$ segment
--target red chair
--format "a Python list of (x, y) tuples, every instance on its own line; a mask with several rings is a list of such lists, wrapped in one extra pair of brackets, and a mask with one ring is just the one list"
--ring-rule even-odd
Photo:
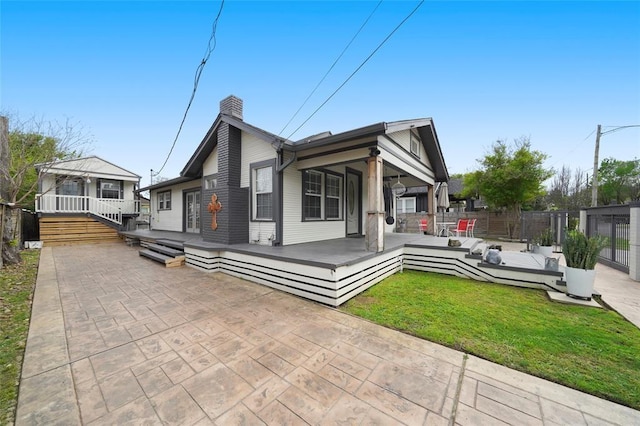
[(424, 233), (426, 236), (428, 229), (428, 220), (426, 219), (420, 219), (418, 224), (419, 226), (419, 231)]
[(460, 237), (464, 232), (465, 236), (467, 235), (467, 231), (469, 220), (470, 219), (459, 219), (457, 223), (457, 224), (456, 228), (451, 230), (450, 233), (455, 233), (456, 237)]
[(467, 237), (470, 236), (475, 239), (474, 234), (474, 230), (475, 224), (477, 219), (473, 218), (475, 219), (469, 219), (469, 221), (467, 225), (466, 235)]

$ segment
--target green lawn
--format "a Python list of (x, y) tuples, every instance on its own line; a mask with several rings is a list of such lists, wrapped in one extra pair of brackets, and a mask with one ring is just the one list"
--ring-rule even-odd
[(343, 305), (341, 309), (383, 325), (484, 358), (497, 363), (565, 385), (640, 410), (640, 330), (612, 310), (583, 307), (549, 302), (545, 291), (517, 288), (504, 285), (483, 283), (455, 277), (425, 272), (407, 271), (390, 277)]
[(23, 261), (21, 265), (8, 266), (0, 270), (0, 384), (0, 424), (13, 424), (17, 400), (17, 391), (28, 331), (31, 312), (31, 305), (36, 278), (39, 256), (39, 250), (21, 251)]

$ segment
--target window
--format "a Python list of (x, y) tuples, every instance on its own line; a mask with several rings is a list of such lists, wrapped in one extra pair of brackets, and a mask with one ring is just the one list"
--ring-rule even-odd
[(268, 166), (254, 169), (254, 184), (253, 186), (255, 195), (254, 200), (254, 205), (255, 219), (260, 220), (273, 220), (273, 199), (272, 195), (273, 179), (273, 166)]
[(311, 170), (304, 172), (304, 187), (303, 185), (304, 192), (303, 209), (304, 219), (309, 220), (322, 220), (322, 181), (323, 173)]
[(121, 199), (121, 182), (116, 180), (100, 179), (99, 184), (99, 191), (98, 198), (115, 199)]
[(308, 170), (303, 172), (303, 220), (341, 220), (343, 208), (343, 177), (340, 175), (313, 170)]
[(212, 177), (209, 177), (205, 178), (205, 189), (210, 190), (216, 189), (217, 187), (217, 178)]
[(325, 201), (326, 219), (342, 219), (342, 177), (330, 174), (326, 174), (326, 194)]
[(411, 213), (416, 213), (416, 197), (407, 197), (405, 198), (397, 198), (397, 206), (396, 210), (398, 214)]
[(159, 192), (158, 195), (158, 210), (170, 210), (171, 208), (171, 191), (165, 191), (163, 192)]
[(418, 137), (412, 132), (410, 132), (410, 149), (411, 153), (418, 157), (420, 156), (420, 152), (419, 145), (420, 141)]
[(85, 195), (84, 192), (84, 183), (82, 179), (78, 178), (73, 178), (70, 177), (66, 178), (61, 178), (57, 179), (57, 194), (62, 195), (81, 196)]

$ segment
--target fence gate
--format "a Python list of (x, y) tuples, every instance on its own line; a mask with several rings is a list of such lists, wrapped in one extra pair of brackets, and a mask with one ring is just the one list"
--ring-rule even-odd
[(587, 223), (586, 232), (588, 236), (600, 235), (608, 238), (609, 242), (608, 246), (601, 251), (598, 261), (601, 263), (624, 272), (629, 273), (630, 256), (630, 205), (622, 205), (598, 207), (586, 209), (587, 215)]
[(21, 246), (24, 247), (24, 241), (37, 241), (40, 239), (39, 234), (39, 223), (38, 218), (36, 213), (26, 210), (22, 210), (22, 225)]

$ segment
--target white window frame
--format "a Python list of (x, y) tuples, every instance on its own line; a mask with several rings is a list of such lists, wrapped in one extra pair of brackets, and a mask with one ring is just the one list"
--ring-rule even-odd
[[(271, 165), (252, 168), (252, 187), (253, 191), (252, 198), (253, 209), (252, 215), (254, 221), (273, 221), (274, 200), (273, 199), (273, 166)], [(270, 195), (271, 211), (271, 215), (260, 216), (258, 208), (258, 195), (266, 195)], [(265, 188), (258, 180), (258, 175), (260, 171), (265, 171), (265, 176), (268, 176), (268, 183)]]
[[(302, 172), (302, 221), (340, 221), (344, 220), (344, 175), (336, 172), (325, 170), (310, 169)], [(332, 217), (328, 216), (327, 199), (338, 199), (338, 217)], [(307, 209), (310, 199), (314, 199), (314, 203), (319, 203), (320, 211), (318, 216), (307, 216)], [(337, 179), (338, 183), (337, 187), (338, 191), (338, 195), (329, 195), (328, 183), (330, 179)], [(309, 184), (312, 181), (308, 178), (311, 175), (316, 177), (311, 188)], [(319, 177), (319, 183), (316, 181)]]
[[(304, 221), (318, 221), (323, 220), (324, 214), (324, 204), (323, 200), (324, 192), (324, 173), (316, 170), (307, 170), (303, 172), (303, 205), (302, 212)], [(305, 199), (306, 201), (307, 197), (317, 198), (319, 201), (320, 209), (319, 216), (307, 216)], [(320, 178), (320, 182), (313, 182), (314, 186), (318, 185), (319, 192), (309, 192), (312, 190), (306, 186), (311, 180), (307, 177), (312, 175)], [(305, 179), (305, 173), (307, 176)]]
[(412, 131), (410, 131), (410, 152), (417, 157), (420, 158), (420, 140), (418, 136)]
[[(401, 198), (397, 198), (397, 202), (396, 209), (397, 214), (405, 214), (416, 213), (417, 211), (417, 197), (399, 197)], [(407, 201), (413, 201), (413, 211), (407, 211)]]
[(209, 190), (213, 190), (217, 188), (217, 178), (215, 177), (207, 177), (209, 178), (205, 178), (205, 189)]
[[(341, 220), (343, 216), (343, 177), (340, 175), (329, 173), (325, 173), (325, 195), (324, 199), (325, 203), (324, 209), (325, 213), (325, 220)], [(337, 217), (329, 217), (329, 213), (326, 207), (326, 203), (327, 199), (338, 199), (338, 213)], [(337, 183), (338, 195), (329, 195), (329, 179), (337, 179)]]
[(171, 210), (172, 206), (171, 205), (171, 190), (166, 190), (168, 191), (160, 191), (157, 193), (158, 205), (158, 210), (162, 211), (167, 210)]
[[(123, 182), (118, 180), (108, 179), (100, 179), (98, 185), (99, 185), (100, 197), (98, 198), (107, 199), (122, 199), (123, 194), (122, 191)], [(114, 198), (110, 197), (105, 197), (104, 195), (105, 187), (106, 185), (111, 186), (118, 186), (115, 188), (108, 188), (107, 191), (116, 192), (118, 196)]]

